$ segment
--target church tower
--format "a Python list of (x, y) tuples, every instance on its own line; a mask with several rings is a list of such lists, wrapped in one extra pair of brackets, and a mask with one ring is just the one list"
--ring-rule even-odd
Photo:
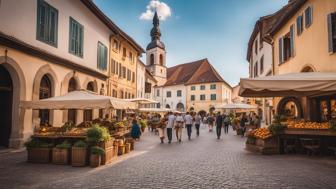
[(159, 26), (160, 22), (156, 11), (153, 18), (153, 28), (152, 28), (150, 33), (151, 37), (151, 41), (148, 45), (146, 49), (146, 66), (153, 76), (158, 82), (158, 86), (161, 86), (165, 84), (167, 80), (166, 54), (165, 47), (164, 43), (160, 41), (161, 34)]

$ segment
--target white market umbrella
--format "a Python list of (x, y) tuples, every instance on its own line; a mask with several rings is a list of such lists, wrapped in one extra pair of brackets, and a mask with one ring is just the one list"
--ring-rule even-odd
[(140, 108), (139, 111), (141, 112), (145, 112), (160, 113), (173, 111), (172, 109), (164, 108)]
[(271, 97), (294, 96), (310, 96), (336, 93), (336, 73), (330, 72), (305, 72), (301, 73), (293, 73), (271, 76), (260, 77), (254, 78), (240, 78), (240, 86), (239, 95), (243, 97)]
[(127, 101), (134, 102), (141, 104), (156, 104), (160, 102), (151, 99), (141, 98), (135, 98), (133, 99), (126, 99)]
[(257, 107), (249, 104), (241, 103), (231, 103), (229, 104), (224, 104), (218, 105), (214, 108), (219, 109), (257, 109)]
[(136, 104), (125, 100), (121, 99), (114, 98), (107, 96), (98, 95), (92, 92), (83, 90), (78, 90), (80, 91), (75, 91), (59, 96), (49, 98), (35, 101), (21, 101), (20, 107), (26, 109), (52, 109), (56, 110), (77, 109), (106, 109), (110, 108), (117, 109), (136, 109)]

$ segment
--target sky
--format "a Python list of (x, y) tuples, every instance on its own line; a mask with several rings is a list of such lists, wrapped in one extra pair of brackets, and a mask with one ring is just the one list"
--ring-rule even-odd
[[(167, 54), (166, 61), (168, 67), (201, 59), (208, 58), (209, 61), (227, 82), (232, 86), (237, 85), (241, 77), (248, 77), (248, 63), (246, 59), (247, 44), (255, 23), (261, 17), (273, 13), (278, 10), (288, 2), (288, 0), (94, 0), (98, 7), (114, 22), (140, 45), (145, 49), (150, 40), (150, 31), (152, 27), (152, 18), (155, 8), (160, 16), (161, 41), (165, 43)], [(141, 59), (145, 62), (145, 54), (143, 54)]]

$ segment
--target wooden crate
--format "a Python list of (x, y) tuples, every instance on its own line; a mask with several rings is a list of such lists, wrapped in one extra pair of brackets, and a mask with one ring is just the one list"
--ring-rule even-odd
[(125, 154), (129, 153), (131, 150), (131, 144), (130, 143), (126, 143), (125, 146)]
[(69, 156), (70, 154), (68, 149), (63, 149), (53, 148), (52, 153), (52, 163), (56, 164), (63, 165), (69, 164)]
[(118, 146), (118, 154), (119, 156), (125, 154), (125, 145), (121, 145), (123, 146)]
[(31, 163), (49, 163), (51, 159), (51, 148), (28, 148), (27, 151), (27, 161)]
[(72, 147), (71, 160), (71, 165), (74, 166), (86, 166), (87, 158), (87, 148), (79, 147)]

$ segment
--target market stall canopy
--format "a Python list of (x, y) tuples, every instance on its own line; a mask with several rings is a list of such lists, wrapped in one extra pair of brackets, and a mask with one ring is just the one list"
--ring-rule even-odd
[(172, 109), (164, 108), (140, 108), (139, 111), (141, 112), (145, 112), (160, 113), (173, 111)]
[(21, 101), (21, 108), (28, 109), (52, 109), (56, 110), (77, 109), (106, 109), (110, 108), (117, 109), (136, 109), (136, 103), (127, 101), (126, 100), (114, 98), (107, 96), (98, 95), (92, 92), (83, 90), (73, 91), (61, 96), (58, 96), (40, 100), (34, 101)]
[(151, 99), (141, 98), (135, 98), (133, 99), (126, 99), (127, 101), (134, 102), (141, 104), (156, 104), (160, 102)]
[(240, 88), (239, 95), (243, 97), (271, 97), (294, 96), (311, 96), (327, 94), (336, 93), (336, 73), (326, 72), (305, 72), (301, 73), (294, 73), (279, 75), (262, 77), (254, 78), (240, 78)]
[(219, 109), (255, 109), (258, 107), (249, 104), (239, 103), (231, 103), (229, 104), (224, 104), (218, 105), (214, 108)]

